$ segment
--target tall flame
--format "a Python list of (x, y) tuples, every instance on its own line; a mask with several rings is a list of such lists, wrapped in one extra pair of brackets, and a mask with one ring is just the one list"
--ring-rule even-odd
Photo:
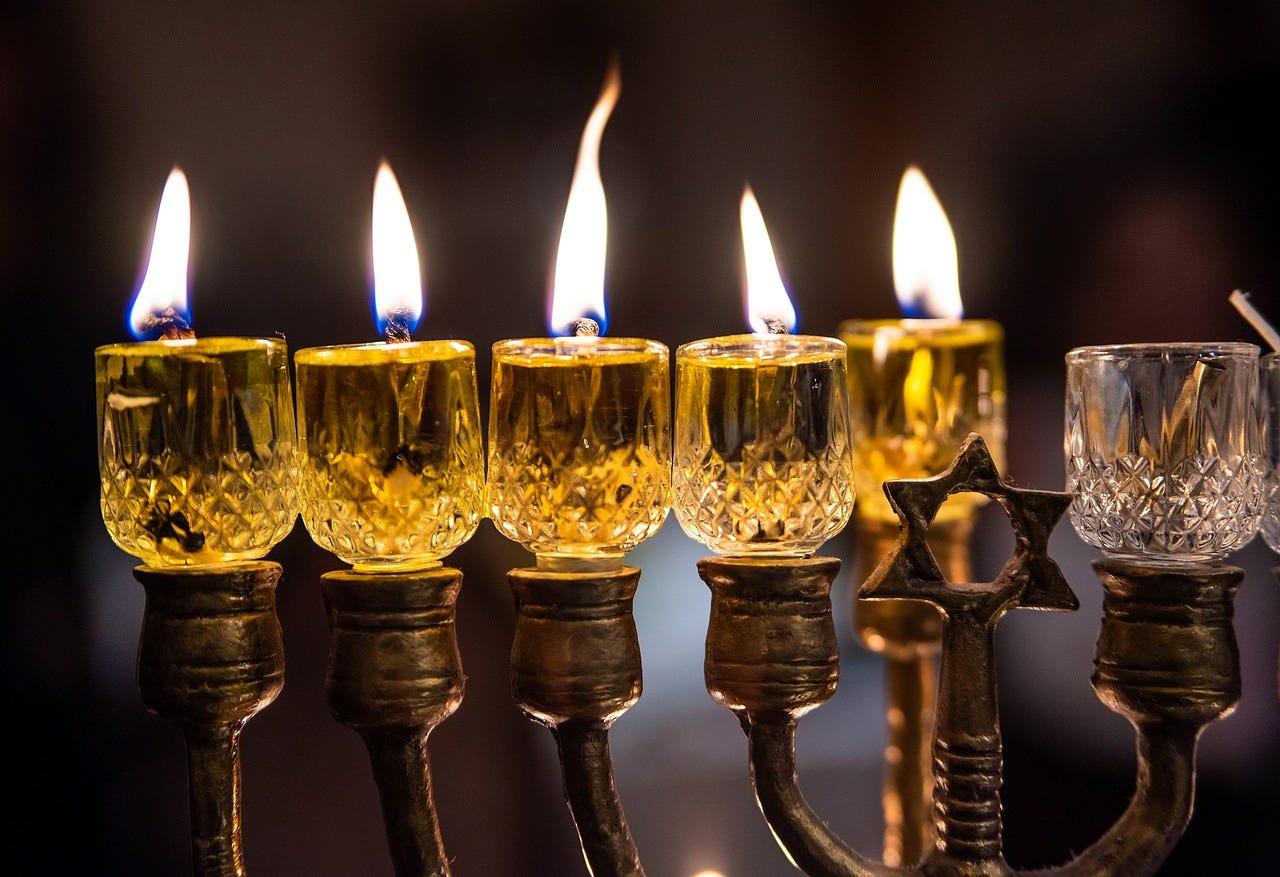
[(598, 100), (584, 127), (559, 241), (552, 291), (551, 312), (549, 322), (552, 336), (573, 335), (580, 319), (594, 320), (602, 334), (605, 322), (604, 283), (607, 236), (607, 209), (599, 167), (599, 149), (605, 127), (620, 94), (621, 83), (619, 67), (615, 59), (610, 65)]
[(375, 309), (378, 329), (390, 341), (407, 341), (411, 332), (417, 327), (423, 312), (423, 293), (418, 252), (406, 205), (398, 183), (387, 162), (383, 160), (377, 172), (373, 194), (372, 241)]
[(744, 189), (740, 210), (745, 265), (747, 317), (753, 332), (761, 335), (790, 333), (796, 327), (796, 313), (781, 278), (770, 239), (756, 198), (748, 184)]
[(959, 319), (963, 316), (958, 277), (958, 262), (956, 242), (946, 214), (922, 172), (916, 166), (909, 166), (902, 177), (897, 202), (892, 247), (892, 263), (896, 294), (904, 316), (911, 318), (932, 318)]
[(157, 214), (147, 268), (130, 313), (130, 328), (135, 337), (142, 340), (160, 336), (179, 337), (191, 335), (188, 305), (188, 266), (190, 243), (190, 199), (188, 183), (184, 173), (175, 166), (171, 171), (164, 186)]

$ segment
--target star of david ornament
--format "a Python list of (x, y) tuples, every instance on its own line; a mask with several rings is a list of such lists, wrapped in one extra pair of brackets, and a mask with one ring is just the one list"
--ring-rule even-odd
[[(1070, 493), (1020, 488), (1001, 478), (981, 435), (969, 433), (949, 468), (937, 476), (921, 479), (901, 479), (885, 482), (884, 490), (901, 523), (901, 533), (892, 550), (884, 557), (859, 589), (860, 599), (921, 599), (934, 603), (946, 613), (968, 610), (993, 618), (1012, 607), (1048, 610), (1076, 610), (1079, 604), (1057, 563), (1048, 554), (1048, 537), (1071, 503)], [(947, 583), (926, 540), (926, 532), (948, 495), (961, 492), (980, 492), (1000, 504), (1008, 516), (1015, 536), (1015, 548), (994, 581), (983, 583)]]

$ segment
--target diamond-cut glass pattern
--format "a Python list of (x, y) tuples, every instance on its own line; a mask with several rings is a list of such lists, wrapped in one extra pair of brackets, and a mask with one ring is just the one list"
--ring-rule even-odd
[(278, 339), (208, 338), (177, 344), (154, 342), (102, 347), (96, 352), (101, 510), (107, 529), (118, 546), (152, 566), (205, 565), (261, 558), (293, 529), (297, 518), (294, 408), (284, 343)]
[(1155, 562), (1198, 562), (1219, 560), (1250, 542), (1257, 532), (1267, 499), (1266, 460), (1263, 454), (1263, 424), (1257, 396), (1257, 347), (1246, 344), (1220, 345), (1129, 345), (1079, 349), (1069, 354), (1065, 421), (1066, 487), (1073, 496), (1069, 519), (1082, 539), (1111, 556)]
[(719, 346), (708, 341), (684, 346), (677, 363), (677, 416), (673, 478), (673, 507), (684, 532), (719, 553), (809, 555), (844, 528), (852, 513), (855, 496), (847, 414), (844, 344), (828, 339), (767, 339), (773, 344), (744, 335), (740, 341)]
[(483, 517), (484, 469), (473, 347), (458, 341), (427, 341), (406, 345), (360, 345), (298, 352), (300, 511), (313, 541), (359, 570), (412, 569), (439, 562), (473, 535)]
[(291, 448), (284, 458), (256, 459), (246, 454), (229, 454), (217, 461), (212, 471), (194, 469), (179, 455), (167, 451), (136, 469), (122, 467), (115, 458), (104, 458), (101, 499), (102, 513), (109, 532), (120, 547), (152, 566), (213, 564), (262, 557), (292, 530), (298, 517)]
[(1068, 472), (1067, 489), (1074, 495), (1069, 515), (1074, 526), (1084, 541), (1114, 555), (1162, 555), (1192, 561), (1216, 559), (1244, 546), (1254, 537), (1265, 501), (1264, 469), (1259, 455), (1237, 461), (1234, 465), (1198, 454), (1174, 466), (1167, 475), (1156, 474), (1148, 459), (1122, 456), (1111, 465), (1100, 465), (1090, 460), (1074, 460)]
[(1267, 499), (1259, 529), (1267, 545), (1275, 552), (1280, 553), (1280, 352), (1271, 352), (1260, 357), (1260, 396), (1263, 402), (1264, 444), (1267, 457)]
[(536, 554), (589, 557), (621, 555), (657, 532), (669, 510), (671, 459), (669, 358), (666, 346), (646, 340), (600, 338), (531, 344), (508, 342), (495, 346), (489, 437), (488, 508), (497, 531)]

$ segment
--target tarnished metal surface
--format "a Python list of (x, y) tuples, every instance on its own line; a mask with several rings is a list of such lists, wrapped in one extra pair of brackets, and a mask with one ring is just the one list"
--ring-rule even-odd
[(753, 785), (759, 806), (778, 842), (801, 871), (813, 877), (891, 874), (895, 871), (850, 849), (808, 805), (798, 786), (794, 746), (796, 724), (801, 716), (825, 702), (836, 691), (839, 661), (830, 597), (831, 583), (841, 564), (834, 558), (758, 558), (708, 557), (698, 562), (698, 572), (713, 593), (703, 674), (711, 697), (734, 712), (748, 738)]
[(455, 625), (455, 606), (462, 575), (459, 570), (445, 567), (410, 573), (367, 573), (343, 570), (324, 574), (321, 585), (332, 631), (326, 689), (331, 715), (360, 734), (367, 748), (380, 797), (389, 846), (397, 877), (444, 877), (451, 874), (434, 806), (427, 740), (432, 730), (456, 711), (463, 698), (463, 677)]
[(149, 711), (180, 727), (186, 742), (193, 868), (197, 877), (242, 877), (245, 872), (242, 852), (240, 734), (247, 720), (275, 700), (284, 685), (284, 657), (282, 632), (275, 610), (275, 588), (282, 572), (280, 565), (265, 560), (209, 567), (134, 567), (134, 575), (146, 591), (146, 605), (140, 640), (137, 668), (142, 701)]
[(643, 877), (644, 872), (615, 788), (607, 736), (611, 723), (639, 699), (642, 688), (641, 655), (631, 606), (641, 570), (626, 566), (612, 571), (554, 571), (536, 568), (512, 569), (507, 575), (515, 597), (517, 616), (511, 658), (513, 699), (527, 717), (551, 728), (556, 740), (563, 773), (565, 795), (580, 839), (586, 864), (593, 877)]
[(1138, 740), (1138, 764), (1135, 790), (1126, 811), (1103, 837), (1067, 864), (1047, 873), (1053, 877), (1104, 877), (1155, 874), (1189, 825), (1194, 799), (1196, 742), (1205, 726), (1233, 710), (1241, 695), (1239, 656), (1232, 623), (1234, 596), (1245, 574), (1241, 568), (1219, 563), (1173, 568), (1099, 559), (1092, 564), (1105, 590), (1104, 609), (1092, 681), (1101, 701), (1133, 723)]
[[(706, 669), (709, 693), (737, 714), (748, 737), (752, 775), (761, 809), (790, 858), (812, 877), (921, 874), (930, 877), (1004, 877), (1015, 873), (1002, 857), (1002, 750), (997, 708), (994, 636), (999, 617), (1012, 608), (1071, 610), (1079, 605), (1057, 564), (1048, 555), (1048, 538), (1071, 501), (1066, 493), (1017, 488), (1001, 479), (980, 436), (970, 435), (950, 468), (936, 478), (889, 481), (885, 489), (904, 523), (896, 541), (859, 588), (863, 600), (925, 600), (939, 608), (943, 622), (937, 717), (933, 737), (933, 811), (937, 838), (919, 866), (897, 867), (872, 861), (846, 846), (805, 803), (796, 776), (794, 737), (798, 717), (831, 695), (819, 681), (836, 660), (829, 642), (830, 610), (828, 591), (814, 581), (834, 575), (833, 561), (706, 559), (698, 565), (713, 594)], [(1239, 697), (1238, 657), (1231, 625), (1231, 602), (1243, 570), (1221, 564), (1171, 569), (1097, 560), (1095, 568), (1107, 593), (1093, 681), (1101, 699), (1133, 722), (1138, 736), (1138, 780), (1129, 808), (1102, 839), (1064, 865), (1036, 873), (1058, 877), (1137, 877), (1154, 874), (1185, 830), (1193, 802), (1195, 742), (1204, 725), (1229, 712)], [(1013, 552), (993, 582), (948, 581), (927, 538), (928, 527), (947, 496), (960, 491), (981, 492), (1001, 504), (1016, 536)]]
[[(1001, 782), (1002, 752), (996, 703), (994, 636), (997, 620), (1011, 608), (1074, 609), (1079, 606), (1056, 563), (1048, 555), (1048, 536), (1071, 502), (1069, 494), (1016, 488), (1002, 481), (981, 438), (969, 436), (949, 469), (935, 478), (889, 481), (884, 488), (905, 526), (897, 542), (859, 589), (862, 599), (925, 599), (935, 604), (945, 616), (934, 741), (934, 820), (937, 832), (935, 846), (925, 859), (925, 872), (955, 866), (974, 873), (1003, 873), (999, 787)], [(1015, 551), (991, 583), (948, 583), (925, 538), (933, 517), (950, 494), (963, 491), (983, 493), (1001, 504), (1008, 515), (1015, 534)]]

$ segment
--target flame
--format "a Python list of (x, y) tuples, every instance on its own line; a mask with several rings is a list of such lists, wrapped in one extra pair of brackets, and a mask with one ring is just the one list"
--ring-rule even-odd
[(407, 341), (411, 332), (417, 327), (423, 312), (423, 294), (418, 252), (404, 199), (396, 179), (387, 162), (383, 160), (376, 175), (373, 198), (372, 224), (373, 267), (375, 308), (379, 332), (384, 333), (388, 340)]
[(750, 186), (745, 186), (740, 211), (745, 264), (747, 315), (753, 333), (764, 335), (790, 333), (796, 327), (796, 312), (783, 284), (760, 208)]
[(902, 177), (897, 202), (892, 247), (893, 276), (897, 297), (905, 317), (959, 319), (963, 316), (963, 306), (960, 298), (956, 242), (946, 214), (922, 172), (916, 166), (909, 166)]
[(191, 335), (188, 305), (188, 266), (190, 242), (190, 198), (187, 180), (183, 172), (175, 166), (171, 171), (163, 189), (156, 220), (147, 268), (130, 313), (130, 327), (134, 336), (140, 340), (151, 339), (161, 336), (178, 337)]
[(605, 127), (619, 96), (621, 84), (619, 66), (614, 62), (610, 66), (597, 102), (584, 127), (560, 237), (554, 276), (549, 324), (552, 335), (573, 335), (580, 320), (589, 319), (596, 321), (601, 334), (605, 325), (604, 283), (607, 230), (607, 209), (599, 168), (599, 148)]

